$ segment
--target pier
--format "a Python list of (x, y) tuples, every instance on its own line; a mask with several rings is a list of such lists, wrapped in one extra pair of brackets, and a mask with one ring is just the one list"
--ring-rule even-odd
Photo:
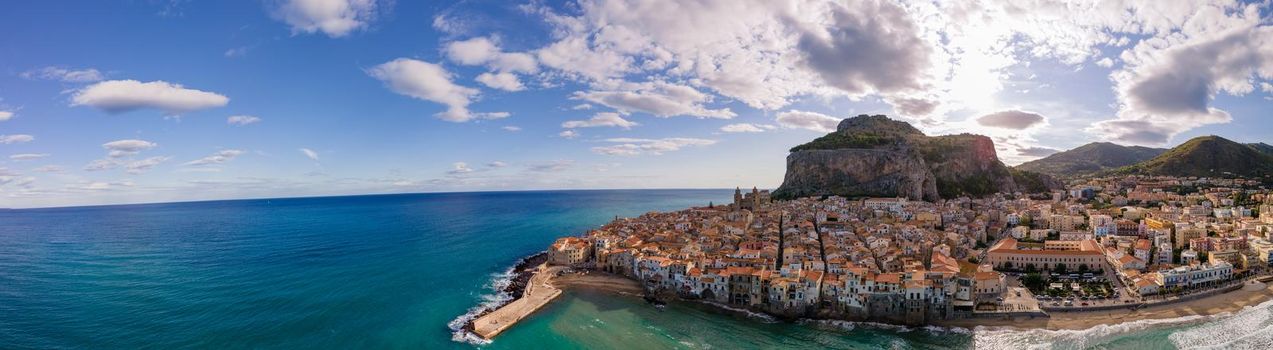
[(522, 297), (491, 312), (473, 321), (473, 332), (484, 339), (491, 339), (514, 325), (521, 320), (533, 313), (559, 296), (563, 292), (551, 284), (552, 277), (559, 271), (559, 267), (549, 268), (546, 263), (539, 266), (527, 285)]

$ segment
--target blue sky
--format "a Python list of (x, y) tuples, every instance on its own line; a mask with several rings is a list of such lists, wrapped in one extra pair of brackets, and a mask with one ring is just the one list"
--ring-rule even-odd
[(444, 191), (586, 188), (775, 187), (782, 182), (786, 149), (825, 133), (838, 119), (862, 113), (885, 114), (914, 123), (930, 134), (973, 132), (994, 137), (1001, 159), (1013, 164), (1093, 141), (1170, 146), (1197, 135), (1217, 134), (1244, 142), (1272, 142), (1273, 124), (1268, 119), (1273, 68), (1273, 40), (1266, 4), (1219, 1), (1173, 2), (1167, 5), (1133, 1), (1074, 6), (865, 1), (854, 6), (806, 1), (693, 1), (437, 2), (354, 0), (227, 1), (42, 1), (5, 4), (0, 17), (0, 157), (0, 208), (261, 197)]

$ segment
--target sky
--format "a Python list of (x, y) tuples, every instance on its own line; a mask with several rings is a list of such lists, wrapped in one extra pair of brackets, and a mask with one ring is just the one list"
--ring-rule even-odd
[(251, 1), (137, 0), (129, 1), (25, 1), (0, 4), (0, 207), (14, 208), (246, 198), (423, 192), (551, 189), (777, 187), (782, 181), (788, 149), (833, 130), (840, 119), (860, 114), (882, 114), (911, 123), (930, 135), (970, 132), (992, 137), (1001, 160), (1012, 165), (1095, 141), (1168, 148), (1196, 136), (1216, 134), (1241, 142), (1273, 142), (1273, 31), (1269, 1), (901, 1), (671, 0), (469, 1), (285, 0)]

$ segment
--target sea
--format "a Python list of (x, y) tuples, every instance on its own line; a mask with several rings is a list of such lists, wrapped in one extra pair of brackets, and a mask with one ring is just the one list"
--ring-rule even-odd
[(1075, 331), (916, 328), (864, 323), (813, 321), (785, 322), (705, 304), (680, 302), (658, 309), (637, 298), (573, 290), (490, 342), (465, 334), (459, 326), (484, 306), (509, 297), (496, 292), (508, 283), (508, 271), (521, 258), (542, 250), (557, 237), (580, 235), (615, 218), (729, 201), (733, 190), (607, 190), (448, 193), (242, 200), (39, 209), (0, 210), (0, 349), (562, 349), (968, 349), (1170, 349), (1174, 348), (1273, 349), (1273, 302), (1231, 314), (1155, 321), (1139, 321)]

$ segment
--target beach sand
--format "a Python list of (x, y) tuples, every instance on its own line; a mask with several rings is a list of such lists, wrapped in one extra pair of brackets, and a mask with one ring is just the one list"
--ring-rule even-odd
[(564, 289), (588, 289), (635, 296), (641, 296), (643, 291), (638, 282), (634, 280), (618, 275), (595, 271), (590, 271), (586, 274), (566, 274), (553, 278), (552, 282), (554, 286)]
[(1190, 316), (1205, 316), (1238, 311), (1247, 306), (1254, 306), (1273, 298), (1273, 285), (1262, 284), (1257, 286), (1248, 285), (1238, 290), (1199, 299), (1153, 306), (1133, 311), (1128, 309), (1110, 310), (1105, 311), (1053, 312), (1049, 313), (1050, 317), (1004, 319), (982, 318), (954, 320), (939, 322), (938, 325), (967, 328), (971, 329), (977, 326), (999, 327), (1061, 329), (1086, 329), (1105, 324), (1115, 324), (1144, 319), (1169, 319)]

